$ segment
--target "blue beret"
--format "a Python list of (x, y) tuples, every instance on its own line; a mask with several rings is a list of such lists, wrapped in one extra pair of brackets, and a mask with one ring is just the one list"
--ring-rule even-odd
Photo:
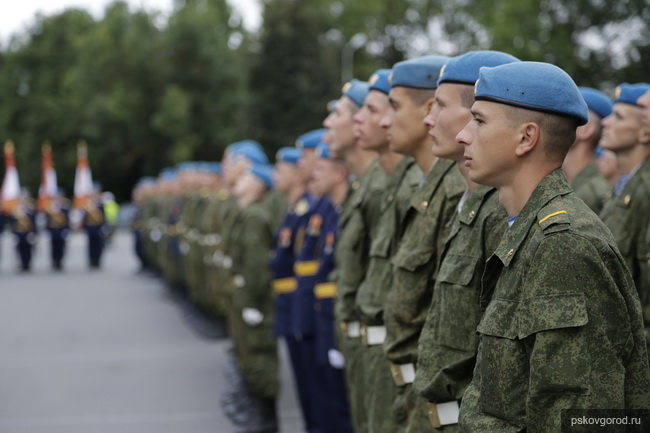
[(382, 92), (386, 94), (389, 94), (391, 87), (389, 80), (390, 75), (393, 71), (390, 69), (380, 69), (373, 74), (368, 81), (369, 85), (369, 90), (377, 90)]
[(204, 170), (209, 173), (212, 173), (221, 175), (222, 173), (222, 168), (220, 163), (218, 162), (205, 162), (203, 166), (204, 166)]
[(253, 164), (250, 169), (250, 173), (257, 177), (259, 179), (269, 188), (273, 188), (273, 172), (272, 168), (268, 165), (264, 164)]
[(189, 161), (184, 161), (186, 162), (182, 162), (177, 165), (177, 171), (178, 173), (182, 173), (192, 171), (196, 171), (197, 169), (197, 163)]
[(147, 184), (151, 184), (155, 183), (156, 179), (152, 177), (148, 176), (144, 176), (146, 177), (141, 177), (138, 181), (136, 185), (138, 186)]
[(603, 155), (604, 151), (602, 147), (598, 146), (597, 146), (594, 151), (594, 155), (596, 158), (600, 158)]
[(232, 151), (233, 156), (239, 156), (247, 158), (250, 161), (257, 164), (268, 164), (268, 159), (261, 145), (257, 141), (251, 140), (245, 140), (232, 145)]
[(613, 102), (606, 94), (596, 89), (588, 87), (579, 87), (579, 90), (583, 97), (589, 109), (597, 113), (602, 118), (604, 118), (611, 114), (613, 107)]
[(491, 101), (523, 108), (577, 118), (579, 126), (588, 122), (588, 108), (578, 88), (570, 76), (557, 66), (548, 63), (536, 62), (517, 62), (494, 67), (481, 67), (479, 78), (476, 84), (475, 99)]
[(317, 157), (326, 159), (330, 159), (331, 157), (329, 149), (329, 147), (325, 142), (321, 142), (316, 148), (315, 154), (316, 152)]
[(295, 143), (295, 147), (299, 149), (314, 149), (322, 139), (326, 133), (326, 129), (323, 128), (319, 129), (313, 130), (299, 136)]
[(459, 56), (451, 58), (440, 70), (440, 75), (437, 82), (437, 86), (444, 82), (474, 85), (479, 77), (479, 72), (481, 67), (492, 67), (520, 61), (518, 58), (503, 52), (486, 50), (484, 51), (471, 51)]
[(330, 113), (334, 111), (338, 102), (338, 100), (332, 100), (327, 103), (327, 109), (328, 113)]
[(368, 82), (361, 81), (356, 79), (354, 79), (344, 85), (342, 91), (343, 96), (346, 96), (351, 99), (354, 103), (360, 107), (364, 106), (364, 102), (369, 90)]
[(301, 150), (296, 148), (288, 147), (280, 148), (276, 154), (276, 162), (283, 162), (295, 165), (297, 165), (300, 158), (301, 158), (302, 154)]
[(434, 56), (426, 56), (400, 62), (396, 63), (393, 67), (393, 72), (389, 79), (392, 87), (399, 86), (426, 89), (437, 89), (437, 83), (441, 68), (450, 58), (446, 56), (432, 55)]
[(616, 88), (615, 93), (615, 103), (626, 103), (634, 105), (638, 105), (637, 100), (650, 89), (650, 84), (645, 83), (641, 83), (633, 84), (623, 83)]
[(162, 170), (159, 177), (164, 180), (172, 180), (176, 177), (176, 172), (173, 168), (167, 167)]

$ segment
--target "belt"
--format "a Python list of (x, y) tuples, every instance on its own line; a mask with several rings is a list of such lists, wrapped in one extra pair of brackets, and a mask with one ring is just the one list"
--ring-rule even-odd
[(297, 288), (297, 284), (296, 279), (292, 277), (287, 277), (289, 278), (276, 279), (272, 281), (272, 286), (275, 294), (286, 294), (294, 292)]
[(348, 338), (356, 338), (360, 337), (360, 321), (352, 321), (350, 322), (341, 322), (340, 327), (341, 325), (341, 330), (344, 336)]
[(301, 277), (308, 276), (312, 276), (316, 274), (318, 269), (319, 261), (304, 261), (300, 262), (295, 262), (294, 269), (296, 276)]
[(327, 283), (321, 283), (316, 285), (314, 290), (316, 298), (320, 299), (331, 298), (335, 297), (336, 293), (336, 283), (331, 282)]
[(459, 415), (459, 405), (458, 401), (454, 400), (448, 402), (436, 404), (428, 402), (429, 412), (429, 419), (434, 428), (440, 428), (446, 425), (457, 424)]
[(364, 345), (369, 346), (383, 344), (386, 338), (387, 331), (385, 326), (364, 326), (361, 330), (361, 335), (363, 339)]
[(415, 376), (415, 366), (412, 362), (407, 364), (391, 364), (391, 373), (394, 381), (397, 386), (401, 387), (414, 382)]

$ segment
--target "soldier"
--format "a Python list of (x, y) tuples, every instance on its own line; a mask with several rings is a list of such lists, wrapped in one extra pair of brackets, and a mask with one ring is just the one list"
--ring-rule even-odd
[(642, 120), (646, 129), (650, 128), (650, 90), (648, 90), (637, 99), (637, 104), (643, 109), (642, 116)]
[(431, 145), (427, 126), (422, 122), (433, 105), (439, 72), (449, 58), (442, 56), (428, 56), (398, 63), (393, 67), (392, 84), (389, 96), (393, 110), (382, 122), (391, 137), (391, 148), (397, 152), (413, 157), (424, 174), (418, 189), (413, 195), (403, 221), (403, 234), (396, 252), (391, 261), (394, 266), (393, 282), (387, 298), (384, 313), (386, 336), (383, 346), (391, 366), (395, 384), (399, 387), (394, 407), (396, 420), (404, 432), (420, 432), (430, 428), (425, 402), (414, 391), (412, 385), (418, 360), (418, 339), (430, 304), (437, 265), (449, 229), (447, 225), (455, 212), (457, 204), (466, 188), (462, 177), (452, 161), (437, 159), (431, 152)]
[(609, 227), (630, 270), (641, 300), (647, 339), (650, 345), (650, 241), (650, 156), (650, 130), (644, 129), (641, 109), (637, 104), (637, 99), (650, 89), (649, 84), (622, 84), (617, 91), (617, 96), (612, 114), (603, 121), (604, 130), (600, 145), (605, 149), (613, 151), (616, 155), (620, 175), (615, 186), (613, 196), (605, 205), (600, 215), (604, 223)]
[(27, 189), (22, 188), (20, 194), (18, 202), (10, 216), (12, 220), (12, 226), (16, 241), (16, 251), (19, 259), (21, 272), (29, 272), (31, 269), (31, 262), (34, 243), (35, 245), (36, 226), (35, 222), (36, 216), (36, 210), (33, 202)]
[(463, 431), (536, 432), (560, 432), (562, 409), (622, 408), (647, 408), (650, 401), (650, 378), (639, 301), (630, 275), (611, 235), (605, 226), (573, 192), (560, 168), (566, 153), (575, 139), (576, 127), (588, 122), (588, 109), (576, 85), (566, 73), (554, 65), (535, 62), (517, 62), (491, 68), (481, 68), (472, 109), (473, 119), (456, 137), (465, 147), (465, 163), (473, 182), (498, 188), (500, 201), (507, 213), (509, 226), (495, 252), (487, 262), (484, 277), (500, 272), (495, 290), (481, 293), (481, 303), (484, 313), (477, 329), (480, 339), (474, 378), (464, 394), (460, 412), (460, 425)]
[(599, 174), (602, 177), (607, 181), (611, 191), (613, 191), (619, 176), (617, 165), (617, 161), (616, 154), (610, 150), (606, 150), (599, 146), (596, 149), (596, 161)]
[(236, 388), (227, 391), (234, 394), (228, 397), (233, 403), (228, 413), (240, 432), (253, 433), (278, 432), (275, 400), (279, 391), (277, 349), (273, 331), (273, 301), (267, 262), (273, 238), (273, 219), (263, 202), (264, 196), (272, 185), (272, 172), (269, 166), (252, 164), (238, 180), (233, 190), (239, 210), (236, 221), (232, 226), (231, 241), (228, 246), (228, 252), (233, 264), (229, 269), (230, 283), (233, 289), (229, 319), (229, 326), (234, 348), (235, 364), (231, 367), (239, 378)]
[[(358, 290), (356, 302), (364, 334), (371, 337), (376, 333), (385, 333), (383, 312), (387, 294), (391, 287), (392, 279), (392, 268), (390, 260), (395, 251), (401, 235), (400, 228), (413, 193), (417, 188), (422, 172), (413, 159), (394, 152), (390, 148), (387, 130), (382, 127), (380, 120), (392, 109), (389, 102), (388, 94), (390, 90), (389, 77), (391, 70), (382, 69), (372, 75), (369, 81), (369, 93), (365, 100), (363, 108), (354, 115), (359, 147), (377, 153), (380, 166), (387, 176), (386, 188), (382, 199), (376, 231), (369, 250), (370, 259), (366, 275)], [(367, 413), (367, 430), (373, 432), (395, 433), (397, 426), (391, 409), (396, 396), (396, 388), (393, 382), (390, 370), (390, 364), (384, 356), (381, 339), (365, 338), (362, 359), (365, 377), (365, 406)]]
[(150, 269), (151, 265), (150, 260), (147, 256), (145, 249), (145, 237), (146, 223), (144, 213), (145, 207), (153, 192), (153, 187), (156, 179), (149, 177), (143, 177), (138, 182), (132, 193), (132, 200), (135, 208), (131, 225), (134, 237), (134, 251), (140, 263), (139, 271), (142, 272)]
[(299, 166), (303, 152), (313, 152), (311, 142), (320, 142), (319, 138), (310, 141), (303, 135), (297, 141), (304, 150), (286, 147), (279, 150), (276, 156), (276, 169), (274, 173), (274, 185), (277, 192), (285, 194), (290, 205), (287, 213), (275, 235), (274, 246), (268, 263), (273, 277), (272, 285), (275, 296), (275, 335), (285, 340), (290, 360), (302, 416), (305, 424), (305, 432), (315, 432), (320, 431), (314, 415), (316, 406), (313, 394), (316, 390), (312, 383), (315, 379), (313, 372), (304, 362), (302, 350), (303, 335), (298, 337), (294, 334), (292, 317), (294, 293), (297, 287), (294, 268), (297, 253), (300, 249), (304, 237), (307, 224), (315, 199), (307, 190), (307, 183), (313, 169), (304, 162)]
[(563, 165), (565, 174), (576, 194), (580, 198), (596, 213), (600, 212), (604, 203), (611, 194), (611, 189), (605, 179), (599, 175), (596, 163), (596, 148), (600, 139), (602, 127), (601, 121), (611, 113), (613, 104), (610, 98), (598, 90), (586, 87), (578, 87), (589, 109), (589, 123), (578, 128), (577, 132), (576, 141), (570, 148)]
[(65, 254), (66, 239), (70, 229), (69, 221), (70, 201), (64, 197), (63, 191), (60, 187), (57, 192), (45, 209), (46, 215), (46, 228), (50, 235), (51, 245), (51, 258), (52, 268), (57, 271), (63, 269), (63, 258)]
[(353, 422), (357, 433), (366, 431), (366, 411), (363, 405), (366, 392), (364, 382), (365, 367), (361, 362), (362, 348), (360, 337), (360, 325), (355, 303), (356, 294), (367, 269), (370, 241), (376, 229), (383, 191), (385, 186), (385, 175), (377, 161), (376, 153), (359, 148), (355, 134), (353, 117), (363, 105), (368, 91), (368, 84), (354, 79), (343, 87), (341, 96), (323, 123), (327, 130), (324, 140), (329, 146), (332, 157), (344, 161), (352, 182), (339, 219), (340, 231), (335, 251), (337, 289), (335, 307), (337, 321), (340, 327), (340, 349), (345, 359), (345, 371)]
[(495, 286), (497, 274), (481, 281), (485, 261), (494, 252), (506, 227), (506, 215), (495, 188), (476, 184), (470, 180), (464, 162), (464, 147), (455, 140), (456, 136), (472, 118), (470, 108), (474, 101), (474, 87), (481, 67), (498, 65), (518, 61), (515, 57), (505, 53), (493, 51), (472, 51), (449, 60), (441, 72), (435, 96), (436, 102), (423, 122), (428, 126), (434, 156), (454, 161), (465, 181), (467, 188), (453, 217), (449, 236), (446, 240), (433, 291), (433, 298), (418, 343), (418, 363), (413, 387), (428, 403), (430, 420), (434, 428), (447, 432), (460, 432), (457, 422), (459, 403), (473, 373), (478, 341), (475, 331), (481, 316), (479, 300), (481, 291)]
[(89, 267), (92, 269), (99, 269), (101, 262), (101, 258), (104, 246), (105, 230), (104, 232), (105, 220), (104, 212), (100, 197), (100, 187), (97, 183), (94, 187), (93, 194), (84, 204), (82, 220), (82, 226), (86, 232), (88, 239), (88, 251)]

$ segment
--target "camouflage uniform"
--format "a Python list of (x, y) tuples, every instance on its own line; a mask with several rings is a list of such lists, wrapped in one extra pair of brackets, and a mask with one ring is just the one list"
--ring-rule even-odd
[(595, 162), (591, 162), (570, 182), (571, 186), (578, 197), (582, 199), (597, 215), (600, 212), (604, 204), (611, 195), (611, 188), (608, 182), (599, 174), (597, 166)]
[(611, 198), (605, 205), (600, 215), (601, 218), (611, 231), (633, 277), (641, 302), (646, 333), (646, 338), (650, 344), (650, 203), (650, 159), (646, 159), (627, 183), (619, 196)]
[(494, 293), (481, 293), (481, 302), (484, 314), (477, 329), (480, 339), (474, 378), (465, 393), (460, 411), (460, 423), (463, 431), (474, 432), (483, 431), (543, 433), (560, 432), (561, 409), (580, 408), (638, 409), (650, 407), (650, 377), (639, 300), (631, 277), (608, 229), (572, 191), (560, 168), (546, 176), (537, 187), (487, 263), (485, 275), (500, 274)]
[[(411, 198), (422, 176), (422, 172), (413, 159), (407, 156), (399, 162), (394, 171), (388, 178), (376, 233), (370, 248), (370, 261), (365, 278), (358, 291), (356, 301), (363, 326), (384, 327), (383, 313), (386, 297), (392, 282), (392, 268), (390, 260), (396, 249), (400, 239), (403, 219), (410, 204)], [(397, 391), (391, 375), (390, 364), (385, 357), (381, 342), (377, 340), (376, 344), (366, 346), (362, 354), (362, 363), (365, 367), (365, 407), (367, 411), (368, 432), (394, 433), (397, 428), (391, 409)]]
[(182, 260), (182, 264), (184, 271), (185, 281), (188, 291), (189, 298), (200, 306), (203, 306), (199, 295), (200, 285), (203, 278), (202, 274), (203, 270), (202, 255), (199, 255), (200, 249), (197, 222), (206, 204), (207, 191), (204, 188), (200, 191), (193, 191), (185, 196), (184, 204), (179, 217), (178, 229), (180, 237), (180, 243), (179, 248)]
[[(405, 230), (397, 252), (391, 260), (394, 266), (393, 285), (387, 297), (384, 315), (387, 331), (384, 347), (394, 374), (399, 371), (404, 375), (407, 371), (412, 372), (418, 361), (418, 339), (431, 302), (432, 291), (440, 254), (449, 232), (448, 224), (456, 211), (456, 207), (466, 187), (465, 182), (453, 161), (438, 158), (419, 190), (414, 194), (405, 219)], [(412, 378), (403, 381), (396, 377), (396, 384), (400, 385), (394, 407), (396, 420), (408, 433), (425, 431), (431, 428), (427, 415), (425, 402), (413, 391)]]
[[(468, 196), (460, 211), (455, 214), (449, 237), (446, 243), (433, 292), (433, 299), (419, 341), (418, 365), (414, 385), (415, 390), (429, 402), (435, 404), (446, 403), (453, 405), (460, 401), (467, 386), (471, 380), (475, 364), (478, 339), (476, 329), (481, 317), (480, 300), (481, 286), (484, 291), (494, 287), (498, 275), (492, 275), (481, 282), (486, 260), (496, 249), (506, 228), (507, 214), (498, 201), (497, 189), (478, 185)], [(430, 405), (432, 425), (441, 426), (436, 406)], [(458, 424), (450, 424), (443, 427), (445, 432), (460, 432)]]
[(337, 294), (335, 304), (335, 317), (340, 326), (339, 347), (346, 360), (345, 373), (352, 418), (357, 433), (366, 432), (365, 425), (366, 412), (363, 404), (366, 395), (363, 383), (364, 366), (360, 362), (361, 343), (359, 336), (359, 319), (356, 309), (355, 301), (357, 290), (363, 279), (368, 265), (368, 255), (371, 239), (376, 229), (386, 176), (376, 159), (360, 179), (352, 183), (340, 218), (340, 230), (335, 251), (335, 280), (337, 284)]

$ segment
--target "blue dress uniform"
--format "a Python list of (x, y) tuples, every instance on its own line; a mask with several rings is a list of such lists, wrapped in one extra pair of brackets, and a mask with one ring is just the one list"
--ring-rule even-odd
[(285, 338), (295, 380), (299, 402), (303, 415), (306, 431), (314, 433), (316, 426), (312, 415), (313, 409), (309, 396), (310, 390), (308, 385), (312, 372), (305, 370), (300, 358), (299, 344), (292, 331), (292, 312), (293, 298), (297, 283), (294, 272), (296, 253), (300, 246), (315, 198), (307, 193), (290, 206), (289, 210), (275, 235), (274, 244), (269, 264), (273, 279), (272, 284), (275, 296), (275, 302), (276, 310), (274, 330), (275, 336)]
[(104, 245), (104, 231), (105, 219), (103, 207), (100, 203), (94, 202), (90, 202), (84, 210), (83, 223), (83, 227), (87, 234), (88, 238), (88, 246), (89, 266), (92, 268), (99, 268)]
[(20, 259), (21, 271), (29, 271), (31, 267), (32, 250), (35, 239), (36, 229), (35, 219), (36, 215), (35, 208), (30, 204), (20, 203), (17, 214), (12, 215), (12, 223), (16, 241), (16, 250)]
[(51, 203), (51, 208), (46, 210), (46, 228), (50, 235), (51, 245), (51, 259), (53, 269), (58, 270), (62, 269), (62, 262), (65, 251), (65, 244), (67, 235), (69, 232), (69, 202), (65, 199), (57, 198)]
[(313, 280), (315, 300), (314, 311), (314, 318), (315, 332), (314, 337), (316, 369), (316, 377), (319, 382), (319, 389), (323, 389), (323, 400), (322, 412), (326, 432), (337, 433), (353, 433), (354, 429), (351, 421), (344, 376), (342, 368), (333, 368), (330, 363), (330, 351), (335, 350), (336, 346), (334, 307), (336, 292), (336, 285), (330, 277), (334, 267), (334, 249), (340, 214), (342, 210), (340, 206), (335, 207), (331, 205), (321, 208), (323, 224), (320, 233), (313, 243), (315, 255), (318, 259), (318, 268)]

